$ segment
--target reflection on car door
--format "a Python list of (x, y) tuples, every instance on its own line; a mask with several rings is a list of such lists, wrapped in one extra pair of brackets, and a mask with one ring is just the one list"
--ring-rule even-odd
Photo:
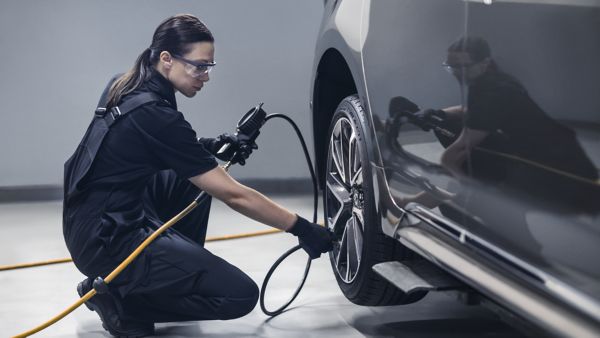
[[(525, 262), (561, 278), (591, 295), (600, 294), (597, 281), (600, 275), (596, 258), (600, 256), (599, 233), (600, 185), (598, 179), (600, 164), (600, 99), (598, 88), (600, 73), (600, 8), (592, 2), (572, 1), (496, 1), (490, 6), (474, 2), (468, 3), (468, 34), (472, 39), (464, 44), (464, 51), (477, 49), (476, 44), (485, 44), (489, 50), (488, 69), (467, 84), (467, 113), (465, 117), (465, 129), (482, 133), (486, 136), (468, 152), (464, 174), (471, 178), (473, 189), (464, 207), (481, 222), (474, 231)], [(495, 176), (486, 175), (490, 167), (496, 171)]]
[(598, 179), (600, 164), (600, 99), (597, 82), (600, 77), (600, 8), (592, 2), (570, 1), (495, 1), (491, 6), (478, 1), (372, 1), (363, 54), (364, 72), (368, 93), (368, 107), (373, 116), (376, 136), (388, 185), (395, 204), (404, 208), (419, 205), (460, 226), (518, 261), (555, 276), (560, 275), (589, 294), (600, 294), (600, 272), (594, 258), (600, 256), (600, 185)]
[(460, 0), (439, 1), (433, 0), (415, 0), (411, 1), (371, 1), (368, 26), (363, 52), (364, 72), (369, 98), (368, 106), (373, 116), (377, 139), (388, 185), (394, 202), (401, 207), (409, 205), (419, 205), (427, 207), (438, 214), (447, 213), (462, 215), (464, 193), (458, 194), (463, 188), (459, 180), (455, 179), (448, 170), (441, 165), (441, 157), (447, 146), (456, 138), (462, 127), (460, 119), (450, 124), (440, 124), (435, 115), (424, 117), (418, 112), (428, 108), (461, 107), (463, 96), (462, 86), (445, 71), (442, 65), (449, 45), (465, 33), (465, 2)]

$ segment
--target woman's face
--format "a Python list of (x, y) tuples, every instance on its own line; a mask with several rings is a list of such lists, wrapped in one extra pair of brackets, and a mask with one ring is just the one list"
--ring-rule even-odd
[(214, 62), (214, 44), (211, 42), (199, 42), (190, 44), (190, 48), (189, 52), (183, 55), (173, 55), (166, 52), (161, 53), (159, 68), (163, 68), (165, 72), (161, 72), (172, 84), (176, 90), (180, 92), (187, 97), (193, 97), (203, 86), (205, 82), (209, 81), (209, 76), (208, 72), (202, 72), (203, 68), (198, 68), (194, 65), (203, 64), (209, 64)]
[(490, 59), (488, 58), (478, 62), (473, 61), (468, 53), (464, 52), (449, 52), (446, 59), (445, 64), (450, 73), (456, 77), (459, 82), (469, 84), (478, 78), (486, 72), (490, 63)]

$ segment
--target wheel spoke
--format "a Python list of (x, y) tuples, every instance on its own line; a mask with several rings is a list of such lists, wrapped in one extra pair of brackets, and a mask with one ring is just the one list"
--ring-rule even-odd
[(350, 186), (341, 180), (340, 176), (333, 172), (328, 172), (327, 179), (327, 184), (328, 184), (337, 189), (342, 190), (348, 193), (349, 195), (350, 191)]
[(340, 159), (340, 164), (343, 166), (345, 175), (345, 182), (349, 183), (351, 175), (351, 170), (352, 166), (350, 165), (351, 157), (350, 150), (351, 152), (351, 142), (354, 135), (352, 127), (347, 120), (342, 120), (340, 134), (340, 139), (343, 155)]
[(352, 271), (350, 255), (350, 251), (352, 251), (351, 247), (353, 242), (349, 237), (351, 236), (349, 231), (346, 234), (346, 282), (348, 282), (352, 279), (350, 274)]
[(364, 231), (364, 223), (363, 210), (355, 207), (353, 207), (352, 210), (352, 216), (355, 217), (356, 217), (356, 219), (359, 224), (361, 231)]
[(350, 183), (350, 185), (353, 185), (352, 179), (355, 174), (356, 170), (355, 162), (357, 149), (356, 148), (356, 138), (354, 133), (352, 132), (349, 139), (348, 148), (348, 175)]
[[(345, 228), (339, 245), (339, 249), (337, 253), (335, 261), (338, 272), (341, 276), (342, 273), (343, 263), (348, 261), (346, 260), (347, 254), (347, 244), (346, 246), (347, 240), (347, 233)], [(344, 259), (343, 261), (341, 260)]]
[(340, 141), (335, 139), (335, 135), (334, 138), (331, 142), (331, 157), (335, 167), (336, 172), (339, 176), (343, 183), (346, 183), (345, 177), (345, 173), (342, 160), (342, 152)]
[(356, 254), (357, 261), (360, 265), (363, 245), (363, 231), (364, 227), (362, 221), (362, 212), (355, 212), (352, 217), (354, 225), (353, 225)]
[[(352, 200), (350, 193), (343, 183), (341, 183), (337, 177), (331, 174), (328, 174), (326, 183), (327, 187), (327, 192), (326, 196), (328, 203), (328, 217), (328, 227), (335, 232), (339, 234), (339, 233), (344, 226), (347, 218), (351, 216)], [(333, 197), (333, 201), (331, 197)]]
[(348, 281), (352, 279), (358, 270), (359, 263), (357, 257), (357, 251), (355, 235), (355, 224), (353, 218), (349, 218), (346, 227), (346, 247), (347, 263), (348, 271), (346, 272), (347, 280)]
[(354, 146), (354, 152), (355, 156), (354, 157), (353, 168), (353, 172), (356, 173), (361, 167), (360, 156), (360, 152), (359, 145), (358, 141), (355, 141)]
[(352, 185), (357, 185), (362, 186), (363, 181), (363, 177), (362, 175), (363, 171), (362, 167), (359, 167), (352, 177), (351, 182)]

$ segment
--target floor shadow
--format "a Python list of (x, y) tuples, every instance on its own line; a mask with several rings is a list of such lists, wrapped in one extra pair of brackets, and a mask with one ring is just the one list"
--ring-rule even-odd
[(381, 323), (374, 323), (372, 318), (365, 317), (355, 319), (353, 325), (356, 329), (367, 337), (385, 337), (424, 338), (455, 337), (468, 338), (491, 337), (495, 338), (514, 337), (528, 337), (501, 321), (494, 319), (472, 318), (456, 318), (434, 319), (402, 321)]

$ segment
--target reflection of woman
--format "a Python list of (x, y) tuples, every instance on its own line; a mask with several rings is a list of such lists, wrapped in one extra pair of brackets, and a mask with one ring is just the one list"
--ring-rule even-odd
[[(145, 95), (161, 98), (137, 108), (115, 121), (106, 134), (106, 125), (93, 122), (74, 156), (65, 165), (66, 193), (73, 187), (81, 188), (78, 194), (65, 194), (63, 229), (67, 246), (77, 267), (89, 277), (77, 286), (80, 296), (92, 289), (92, 278), (107, 275), (145, 239), (152, 230), (178, 213), (198, 195), (200, 189), (221, 200), (233, 209), (260, 222), (291, 232), (302, 239), (301, 245), (313, 258), (332, 249), (330, 234), (325, 228), (309, 222), (283, 208), (261, 194), (236, 182), (214, 161), (222, 139), (197, 139), (195, 132), (177, 109), (174, 92), (178, 91), (187, 97), (193, 97), (209, 79), (208, 72), (214, 64), (214, 47), (212, 34), (195, 16), (177, 15), (166, 20), (156, 29), (151, 46), (141, 54), (132, 70), (116, 80), (102, 101), (108, 103), (107, 108), (124, 105)], [(250, 312), (257, 302), (258, 288), (250, 278), (236, 267), (203, 248), (210, 207), (210, 197), (186, 217), (162, 234), (128, 267), (108, 287), (108, 292), (96, 295), (85, 304), (98, 313), (106, 329), (114, 336), (139, 337), (152, 334), (155, 322), (238, 318)], [(88, 149), (99, 149), (90, 161)], [(248, 154), (234, 160), (241, 162)], [(86, 171), (86, 163), (94, 164)]]
[[(465, 126), (458, 137), (446, 150), (442, 155), (442, 164), (455, 173), (463, 173), (465, 161), (470, 158), (470, 174), (482, 178), (492, 178), (531, 193), (552, 194), (560, 194), (559, 198), (564, 201), (579, 201), (587, 179), (589, 188), (594, 189), (593, 181), (598, 178), (596, 169), (586, 155), (576, 139), (573, 131), (549, 117), (531, 98), (523, 86), (514, 78), (500, 70), (491, 58), (490, 48), (484, 39), (475, 37), (463, 37), (449, 47), (445, 66), (461, 83), (468, 86), (467, 110), (464, 118)], [(450, 118), (461, 116), (462, 109), (446, 110), (446, 116)]]

